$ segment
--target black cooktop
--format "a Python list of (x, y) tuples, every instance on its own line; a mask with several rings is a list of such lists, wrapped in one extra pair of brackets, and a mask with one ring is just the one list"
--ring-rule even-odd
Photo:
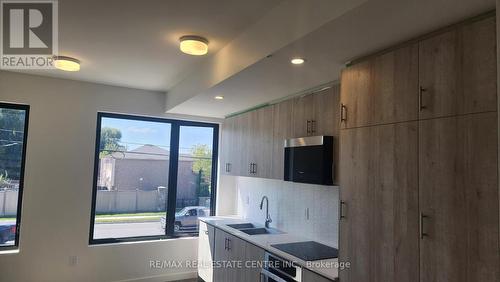
[(279, 244), (275, 244), (271, 246), (282, 251), (306, 261), (311, 261), (327, 259), (336, 258), (338, 257), (338, 249), (333, 248), (313, 241), (306, 241), (302, 242)]

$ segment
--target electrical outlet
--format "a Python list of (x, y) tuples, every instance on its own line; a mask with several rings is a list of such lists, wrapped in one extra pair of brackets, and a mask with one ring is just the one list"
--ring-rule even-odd
[(70, 256), (69, 259), (69, 265), (72, 266), (76, 266), (78, 263), (78, 257), (76, 256)]

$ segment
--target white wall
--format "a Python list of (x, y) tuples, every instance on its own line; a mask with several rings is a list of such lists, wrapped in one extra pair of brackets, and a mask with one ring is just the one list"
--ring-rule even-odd
[[(30, 104), (31, 108), (27, 149), (27, 157), (19, 253), (9, 254), (0, 254), (0, 281), (51, 281), (115, 281), (142, 278), (146, 281), (158, 281), (194, 277), (192, 270), (185, 268), (163, 269), (150, 269), (149, 260), (191, 260), (197, 257), (197, 238), (117, 245), (88, 247), (96, 123), (97, 111), (105, 111), (157, 116), (163, 116), (166, 96), (162, 93), (138, 90), (73, 81), (41, 77), (0, 71), (0, 101)], [(76, 266), (70, 266), (70, 256), (78, 256)]]
[[(269, 210), (272, 221), (271, 226), (283, 231), (323, 243), (334, 247), (338, 247), (339, 223), (339, 187), (335, 186), (327, 186), (295, 183), (278, 180), (251, 178), (247, 177), (234, 177), (237, 189), (237, 214), (242, 217), (248, 219), (252, 222), (261, 223), (265, 223), (265, 207), (261, 211), (259, 207), (262, 198), (265, 194), (269, 200)], [(308, 219), (306, 209), (309, 209), (309, 217)]]

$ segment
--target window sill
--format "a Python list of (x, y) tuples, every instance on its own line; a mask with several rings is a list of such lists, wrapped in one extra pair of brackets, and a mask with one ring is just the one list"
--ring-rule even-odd
[(18, 254), (20, 252), (18, 248), (14, 249), (10, 249), (0, 250), (0, 255), (7, 255)]
[(173, 241), (182, 240), (197, 240), (199, 236), (190, 236), (188, 237), (177, 237), (158, 239), (154, 239), (138, 240), (130, 241), (108, 242), (94, 242), (89, 244), (88, 246), (91, 247), (112, 246), (123, 245), (144, 244), (156, 243)]

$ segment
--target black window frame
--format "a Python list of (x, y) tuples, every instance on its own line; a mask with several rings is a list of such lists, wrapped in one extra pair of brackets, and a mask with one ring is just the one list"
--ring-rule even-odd
[(21, 223), (22, 203), (25, 179), (25, 174), (26, 156), (27, 148), (28, 132), (29, 122), (30, 106), (25, 104), (19, 104), (3, 102), (0, 102), (0, 108), (5, 109), (21, 110), (25, 112), (24, 128), (23, 137), (23, 142), (21, 158), (21, 164), (19, 178), (19, 186), (17, 207), (16, 220), (16, 232), (15, 236), (14, 245), (6, 246), (0, 246), (0, 251), (7, 250), (15, 250), (19, 248), (19, 244), (21, 228)]
[[(213, 123), (180, 120), (167, 118), (136, 115), (104, 112), (97, 112), (96, 136), (95, 147), (93, 181), (92, 202), (90, 218), (89, 245), (111, 244), (116, 243), (146, 241), (184, 237), (183, 235), (175, 235), (174, 228), (176, 203), (179, 153), (180, 127), (183, 126), (204, 127), (213, 128), (212, 161), (212, 171), (210, 205), (210, 216), (215, 215), (218, 171), (219, 131), (219, 124)], [(96, 201), (98, 187), (97, 186), (99, 170), (100, 138), (102, 118), (111, 118), (140, 121), (167, 123), (171, 125), (170, 142), (170, 151), (167, 200), (166, 223), (165, 234), (161, 235), (125, 237), (121, 238), (111, 238), (93, 239), (94, 232)], [(198, 233), (188, 235), (193, 237), (198, 236)]]

